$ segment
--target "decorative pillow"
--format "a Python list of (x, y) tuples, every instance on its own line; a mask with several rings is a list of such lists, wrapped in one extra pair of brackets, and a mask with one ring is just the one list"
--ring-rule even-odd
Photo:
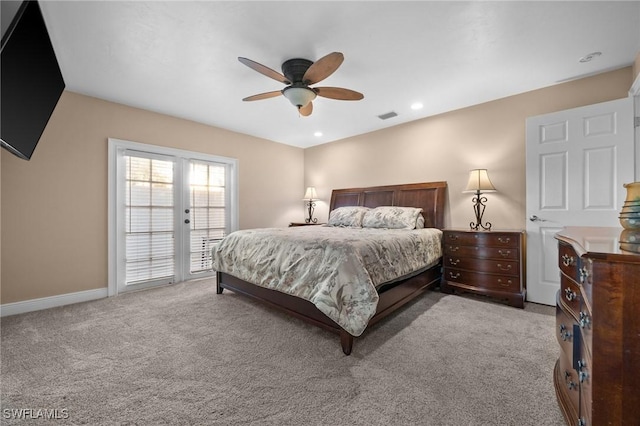
[(417, 217), (415, 229), (423, 229), (425, 224), (425, 220), (421, 213)]
[(347, 206), (345, 207), (340, 207), (335, 209), (330, 212), (328, 224), (329, 226), (344, 227), (362, 227), (362, 222), (364, 214), (371, 209), (366, 207), (356, 206)]
[(417, 223), (418, 217), (422, 211), (422, 208), (387, 206), (380, 206), (366, 212), (362, 221), (362, 226), (366, 228), (378, 228), (401, 229), (415, 229)]

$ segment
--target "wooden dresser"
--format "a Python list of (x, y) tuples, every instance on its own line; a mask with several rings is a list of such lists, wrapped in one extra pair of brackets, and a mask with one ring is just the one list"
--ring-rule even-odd
[(620, 250), (618, 241), (622, 228), (569, 227), (556, 234), (561, 274), (561, 288), (557, 295), (556, 318), (556, 335), (561, 350), (554, 372), (554, 384), (559, 404), (568, 425), (640, 425), (640, 255)]
[(443, 276), (441, 286), (442, 292), (451, 293), (455, 291), (472, 292), (506, 300), (513, 306), (523, 308), (526, 293), (525, 242), (525, 233), (521, 231), (481, 231), (446, 229), (443, 232)]

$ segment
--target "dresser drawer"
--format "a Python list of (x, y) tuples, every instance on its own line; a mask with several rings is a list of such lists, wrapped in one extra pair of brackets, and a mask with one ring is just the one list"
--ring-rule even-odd
[(478, 259), (444, 255), (443, 260), (444, 266), (459, 269), (472, 270), (470, 271), (480, 272), (495, 273), (503, 275), (509, 275), (518, 277), (520, 274), (520, 265), (518, 261), (508, 260)]
[(559, 253), (558, 261), (559, 263), (559, 267), (563, 274), (565, 274), (576, 282), (579, 282), (579, 269), (580, 259), (574, 249), (570, 245), (563, 243), (559, 243), (558, 247)]
[(465, 246), (453, 243), (454, 244), (445, 244), (444, 249), (444, 254), (451, 256), (482, 258), (513, 260), (519, 260), (519, 248), (503, 248), (479, 246)]
[(480, 289), (488, 289), (496, 291), (513, 292), (519, 293), (521, 290), (519, 277), (503, 275), (481, 273), (447, 267), (444, 268), (443, 278), (448, 281), (461, 284)]
[(581, 295), (579, 286), (574, 281), (563, 274), (561, 274), (560, 302), (569, 308), (571, 314), (577, 319), (579, 318)]
[(445, 231), (444, 244), (446, 245), (451, 244), (463, 246), (465, 245), (476, 246), (505, 247), (518, 248), (520, 244), (518, 233), (482, 232), (467, 232)]
[(571, 357), (573, 352), (574, 328), (576, 322), (574, 318), (564, 311), (561, 304), (557, 303), (556, 306), (556, 337), (562, 351)]
[(562, 352), (559, 358), (559, 373), (561, 376), (558, 384), (564, 388), (565, 393), (569, 398), (571, 405), (575, 408), (575, 412), (578, 413), (579, 409), (580, 392), (579, 389), (579, 381), (577, 373), (572, 366), (572, 360), (570, 356)]

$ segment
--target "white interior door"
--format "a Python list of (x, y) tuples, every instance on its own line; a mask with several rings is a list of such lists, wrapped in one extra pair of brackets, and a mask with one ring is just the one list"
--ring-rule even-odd
[(557, 242), (553, 236), (565, 226), (619, 226), (618, 215), (626, 195), (622, 184), (634, 181), (634, 157), (633, 98), (617, 100), (529, 118), (526, 122), (526, 189), (527, 237), (527, 301), (555, 306), (555, 294), (560, 287), (557, 260)]

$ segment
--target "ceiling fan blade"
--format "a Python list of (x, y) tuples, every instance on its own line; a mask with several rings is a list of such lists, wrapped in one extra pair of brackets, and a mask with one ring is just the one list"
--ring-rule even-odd
[(272, 69), (265, 66), (261, 64), (246, 58), (242, 57), (238, 57), (238, 60), (250, 68), (264, 75), (282, 83), (287, 84), (291, 84), (291, 82), (286, 79), (285, 76)]
[(336, 87), (321, 87), (312, 89), (317, 93), (318, 96), (339, 100), (347, 100), (354, 101), (363, 99), (364, 95), (358, 92), (348, 89)]
[(312, 64), (305, 73), (302, 80), (306, 85), (314, 84), (323, 80), (332, 74), (342, 64), (344, 57), (342, 53), (338, 52), (332, 52)]
[(277, 96), (282, 95), (282, 91), (270, 91), (272, 92), (267, 92), (250, 96), (243, 99), (243, 101), (253, 101), (271, 98)]
[(306, 106), (299, 108), (299, 113), (303, 116), (310, 116), (313, 110), (313, 106), (312, 102), (309, 102)]

